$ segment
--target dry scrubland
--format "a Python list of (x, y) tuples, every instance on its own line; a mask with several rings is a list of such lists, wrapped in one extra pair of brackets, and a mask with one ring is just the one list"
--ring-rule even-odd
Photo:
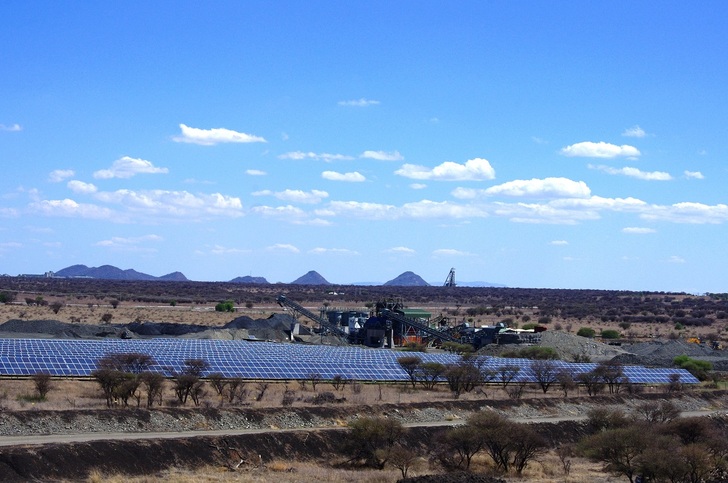
[[(348, 289), (345, 297), (330, 294), (327, 287), (247, 287), (223, 285), (110, 283), (49, 281), (15, 291), (15, 304), (0, 304), (0, 323), (10, 320), (51, 320), (84, 324), (146, 322), (164, 322), (219, 327), (242, 315), (259, 320), (283, 311), (274, 301), (276, 294), (282, 292), (315, 312), (322, 306), (366, 310), (368, 305), (384, 297), (401, 296), (406, 306), (428, 309), (434, 315), (445, 314), (452, 325), (465, 322), (477, 325), (490, 325), (506, 320), (512, 324), (543, 323), (553, 332), (576, 333), (581, 327), (591, 327), (598, 334), (604, 330), (617, 330), (626, 341), (698, 337), (728, 342), (728, 303), (721, 298), (657, 294), (649, 295), (578, 291), (461, 290), (445, 292), (442, 288), (374, 288)], [(420, 404), (436, 406), (472, 401), (513, 406), (512, 417), (555, 416), (559, 411), (571, 414), (585, 400), (578, 398), (571, 405), (555, 387), (545, 395), (535, 386), (528, 387), (519, 401), (512, 401), (503, 389), (490, 387), (463, 394), (457, 399), (444, 385), (432, 391), (412, 390), (405, 384), (364, 384), (355, 389), (351, 384), (339, 391), (326, 382), (319, 383), (317, 390), (295, 381), (270, 384), (261, 398), (256, 398), (261, 388), (254, 382), (248, 382), (246, 397), (233, 404), (221, 401), (208, 384), (199, 406), (208, 409), (234, 407), (255, 410), (311, 408), (310, 398), (319, 393), (330, 392), (340, 399), (334, 406), (358, 415), (358, 408), (407, 406)], [(244, 465), (234, 473), (219, 465), (203, 466), (194, 470), (173, 468), (139, 478), (91, 468), (87, 482), (229, 481), (250, 482), (277, 481), (281, 483), (311, 481), (332, 482), (394, 482), (401, 476), (398, 470), (350, 469), (339, 455), (328, 461), (298, 461), (278, 457)], [(0, 407), (5, 414), (53, 411), (68, 412), (79, 410), (105, 412), (106, 403), (97, 383), (92, 380), (53, 380), (51, 390), (42, 402), (35, 395), (34, 382), (22, 379), (2, 379), (0, 383)], [(573, 455), (569, 475), (565, 474), (562, 462), (553, 450), (541, 456), (518, 477), (508, 477), (506, 481), (603, 483), (626, 480), (604, 473), (600, 464)], [(471, 470), (476, 473), (492, 473), (492, 462), (482, 454), (473, 459)], [(411, 475), (421, 475), (443, 470), (432, 468), (423, 456), (411, 466)], [(214, 305), (222, 300), (233, 300), (237, 308), (235, 313), (215, 312)], [(178, 404), (169, 382), (163, 398), (163, 408), (176, 408)], [(669, 398), (664, 388), (646, 388), (642, 397)], [(42, 296), (42, 306), (24, 303)], [(205, 296), (194, 296), (199, 287), (205, 288)], [(0, 280), (0, 292), (9, 288)], [(458, 419), (454, 410), (447, 418)], [(666, 318), (656, 324), (654, 317)], [(339, 425), (347, 424), (343, 416)], [(569, 399), (580, 395), (572, 392)]]

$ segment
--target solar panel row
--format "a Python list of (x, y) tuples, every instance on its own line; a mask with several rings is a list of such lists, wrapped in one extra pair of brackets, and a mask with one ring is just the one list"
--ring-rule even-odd
[[(220, 373), (227, 377), (240, 377), (248, 379), (305, 379), (316, 373), (325, 380), (340, 376), (355, 380), (389, 381), (406, 380), (408, 376), (397, 361), (404, 353), (381, 349), (371, 349), (347, 346), (343, 347), (299, 345), (263, 342), (175, 339), (123, 340), (0, 339), (0, 375), (31, 375), (42, 372), (58, 376), (89, 376), (97, 367), (97, 361), (108, 354), (141, 353), (150, 355), (156, 363), (151, 369), (168, 375), (184, 370), (186, 359), (204, 359), (210, 366), (208, 373)], [(624, 366), (624, 374), (631, 383), (668, 383), (673, 374), (679, 374), (681, 383), (698, 383), (697, 379), (685, 370), (668, 368), (647, 368), (639, 366)], [(498, 371), (505, 366), (519, 367), (513, 381), (536, 382), (529, 360), (488, 357), (482, 363), (483, 370)], [(573, 376), (594, 370), (596, 364), (582, 364), (554, 361), (557, 369), (568, 370)], [(456, 363), (461, 357), (451, 354), (417, 353), (423, 362)]]

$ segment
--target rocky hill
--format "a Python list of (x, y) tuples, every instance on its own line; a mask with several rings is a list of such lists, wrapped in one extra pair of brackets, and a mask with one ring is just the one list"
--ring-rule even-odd
[(55, 277), (66, 278), (88, 278), (110, 280), (140, 280), (181, 281), (189, 281), (181, 272), (175, 272), (159, 277), (154, 276), (131, 269), (123, 270), (117, 267), (110, 265), (105, 265), (98, 267), (89, 267), (81, 264), (68, 267), (55, 272)]
[(389, 281), (384, 284), (386, 286), (416, 286), (420, 287), (429, 286), (429, 284), (425, 281), (418, 275), (410, 271), (408, 271), (401, 274), (395, 278)]
[(231, 280), (230, 283), (251, 284), (267, 284), (269, 283), (266, 278), (262, 277), (243, 276), (241, 277), (237, 277)]
[(290, 283), (292, 284), (301, 285), (331, 285), (326, 279), (315, 271), (309, 271), (309, 272)]

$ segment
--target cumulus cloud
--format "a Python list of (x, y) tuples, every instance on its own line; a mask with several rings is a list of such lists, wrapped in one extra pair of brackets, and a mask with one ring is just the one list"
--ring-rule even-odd
[(300, 250), (296, 246), (289, 244), (281, 244), (279, 243), (266, 247), (266, 251), (272, 251), (296, 253), (300, 253)]
[(440, 218), (459, 219), (488, 217), (488, 213), (480, 206), (463, 205), (447, 202), (438, 202), (426, 200), (417, 202), (407, 203), (399, 207), (392, 205), (352, 201), (333, 201), (328, 204), (325, 209), (316, 210), (317, 216), (331, 217), (336, 216), (340, 217), (376, 220), (411, 219), (433, 219)]
[(245, 171), (246, 174), (250, 176), (263, 176), (267, 175), (267, 172), (261, 170), (253, 169), (249, 169)]
[(72, 170), (66, 170), (59, 169), (52, 171), (49, 175), (49, 179), (48, 177), (49, 182), (56, 183), (61, 182), (65, 180), (74, 176), (76, 171)]
[(589, 168), (601, 171), (613, 175), (622, 175), (648, 181), (668, 181), (673, 179), (669, 173), (657, 171), (649, 172), (645, 172), (633, 167), (614, 168), (602, 165), (589, 165)]
[(30, 211), (38, 213), (45, 216), (54, 217), (82, 218), (91, 219), (99, 219), (112, 220), (116, 218), (115, 212), (107, 208), (91, 204), (82, 204), (70, 199), (65, 199), (61, 200), (43, 200), (31, 203), (29, 207)]
[(463, 164), (459, 164), (454, 162), (445, 162), (431, 169), (423, 166), (410, 164), (405, 164), (394, 173), (411, 179), (424, 180), (451, 181), (469, 181), (490, 180), (495, 178), (495, 171), (487, 160), (482, 158), (474, 158)]
[(565, 156), (572, 157), (587, 157), (604, 158), (627, 157), (638, 157), (642, 153), (636, 148), (629, 145), (624, 145), (618, 146), (613, 144), (602, 142), (580, 142), (561, 149), (560, 153)]
[(427, 186), (426, 184), (418, 183), (413, 183), (408, 186), (412, 189), (417, 190), (425, 189)]
[(701, 172), (697, 171), (691, 171), (685, 170), (684, 172), (684, 176), (689, 179), (700, 179), (700, 180), (704, 179), (704, 176)]
[(683, 258), (679, 256), (675, 255), (671, 256), (666, 260), (669, 263), (682, 264), (686, 262), (687, 261)]
[(290, 205), (285, 206), (272, 207), (268, 206), (259, 206), (253, 207), (250, 211), (255, 214), (268, 218), (282, 219), (291, 222), (307, 217), (306, 213), (300, 208)]
[(149, 161), (141, 159), (125, 156), (114, 161), (111, 168), (97, 171), (92, 175), (97, 179), (102, 179), (121, 178), (125, 179), (130, 178), (138, 174), (165, 174), (170, 171), (166, 168), (160, 168), (156, 167)]
[(3, 218), (15, 218), (19, 216), (19, 213), (17, 209), (13, 208), (0, 207), (0, 217)]
[(229, 255), (246, 254), (251, 253), (251, 250), (232, 247), (227, 247), (220, 245), (215, 245), (210, 249), (210, 253), (214, 255)]
[(546, 198), (587, 198), (592, 194), (589, 188), (584, 181), (576, 181), (566, 178), (554, 178), (523, 180), (516, 180), (497, 185), (484, 190), (485, 195), (497, 195), (515, 197)]
[(278, 156), (279, 159), (283, 159), (302, 160), (307, 159), (318, 160), (322, 160), (326, 162), (339, 161), (351, 160), (355, 159), (351, 156), (339, 154), (293, 151), (295, 152), (289, 152)]
[(92, 194), (98, 191), (97, 187), (95, 185), (77, 180), (72, 180), (67, 183), (67, 187), (73, 192), (79, 194)]
[(549, 244), (555, 246), (565, 246), (569, 244), (568, 241), (564, 240), (554, 240), (549, 243)]
[(333, 181), (354, 182), (363, 182), (367, 180), (363, 175), (358, 172), (341, 173), (333, 171), (325, 171), (321, 173), (321, 178)]
[(366, 107), (380, 104), (380, 101), (376, 100), (371, 100), (364, 98), (359, 98), (361, 99), (339, 101), (338, 104), (339, 106), (354, 107)]
[(495, 203), (494, 209), (492, 210), (494, 215), (508, 218), (512, 222), (518, 223), (541, 224), (574, 225), (581, 221), (591, 220), (595, 220), (600, 218), (598, 210), (594, 209), (559, 207), (549, 203), (545, 204), (535, 203)]
[(190, 127), (184, 124), (180, 124), (181, 134), (172, 138), (176, 142), (189, 143), (207, 146), (210, 146), (222, 143), (247, 143), (268, 142), (262, 137), (223, 128), (203, 129)]
[(95, 246), (99, 246), (121, 251), (138, 252), (157, 252), (155, 248), (144, 246), (143, 245), (148, 242), (159, 242), (163, 241), (163, 237), (152, 234), (139, 237), (113, 237), (109, 239), (100, 241), (95, 243)]
[(364, 158), (377, 160), (384, 161), (401, 161), (405, 158), (397, 151), (390, 152), (378, 151), (374, 151), (368, 150), (363, 152), (360, 156), (360, 158)]
[(394, 247), (384, 250), (384, 253), (394, 254), (399, 255), (403, 255), (410, 256), (416, 254), (415, 250), (407, 247), (401, 246), (397, 247)]
[(136, 216), (145, 216), (149, 217), (168, 216), (192, 220), (210, 216), (233, 217), (243, 216), (243, 205), (239, 198), (216, 193), (208, 194), (193, 194), (186, 191), (152, 190), (135, 191), (126, 189), (110, 192), (99, 192), (94, 195), (97, 200), (120, 205)]
[(723, 204), (711, 205), (693, 202), (681, 202), (669, 206), (663, 205), (652, 205), (641, 213), (640, 217), (645, 220), (654, 221), (662, 221), (685, 224), (721, 224), (728, 221), (728, 205)]
[(329, 196), (327, 192), (318, 190), (314, 190), (307, 192), (300, 190), (295, 190), (288, 189), (278, 192), (273, 192), (269, 190), (265, 190), (254, 192), (252, 196), (273, 196), (283, 201), (308, 204), (316, 204), (321, 202), (325, 198)]
[(646, 132), (638, 125), (636, 125), (632, 127), (625, 130), (622, 134), (622, 136), (628, 137), (641, 138), (646, 137)]
[(17, 123), (9, 125), (1, 124), (0, 125), (0, 131), (11, 132), (18, 132), (22, 131), (22, 127), (18, 124)]
[(626, 227), (622, 229), (622, 232), (628, 234), (649, 234), (656, 233), (656, 230), (651, 228), (641, 227)]

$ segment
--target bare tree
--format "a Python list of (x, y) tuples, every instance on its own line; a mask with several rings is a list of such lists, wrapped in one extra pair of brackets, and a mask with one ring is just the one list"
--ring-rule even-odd
[(37, 397), (40, 400), (45, 400), (48, 393), (53, 387), (50, 374), (40, 372), (42, 373), (37, 373), (32, 376), (32, 381), (33, 381)]
[(557, 381), (558, 375), (558, 370), (556, 365), (557, 364), (550, 360), (535, 360), (531, 362), (530, 367), (536, 381), (541, 388), (544, 394), (546, 394), (550, 386)]

